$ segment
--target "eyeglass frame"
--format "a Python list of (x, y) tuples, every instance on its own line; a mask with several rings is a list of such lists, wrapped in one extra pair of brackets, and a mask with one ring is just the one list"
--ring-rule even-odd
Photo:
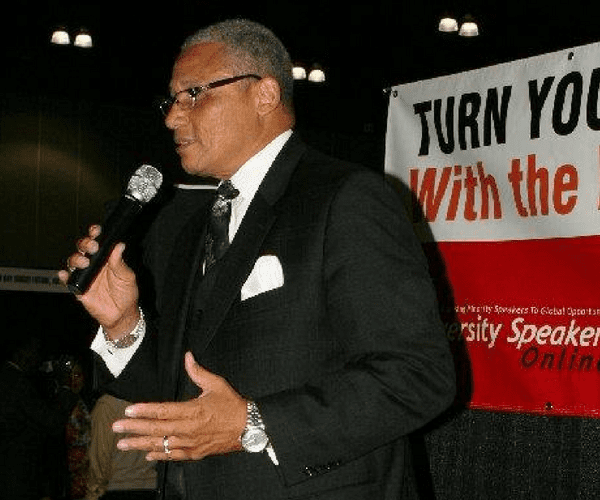
[(179, 94), (186, 93), (192, 98), (192, 106), (188, 109), (193, 109), (196, 104), (198, 97), (208, 90), (231, 84), (246, 78), (254, 78), (260, 80), (264, 78), (256, 74), (243, 74), (214, 81), (206, 84), (188, 88), (178, 92), (167, 98), (162, 99), (158, 103), (158, 108), (165, 117), (169, 114), (175, 104), (180, 102), (177, 97)]

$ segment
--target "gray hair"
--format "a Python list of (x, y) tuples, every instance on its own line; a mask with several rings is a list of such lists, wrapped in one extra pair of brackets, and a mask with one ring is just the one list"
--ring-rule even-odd
[(291, 111), (293, 107), (293, 88), (292, 65), (290, 56), (284, 45), (272, 31), (259, 23), (243, 19), (231, 19), (211, 25), (198, 31), (187, 39), (182, 46), (182, 51), (194, 45), (201, 43), (221, 43), (226, 46), (235, 69), (240, 72), (256, 73), (262, 76), (271, 76), (277, 81), (281, 89), (281, 97), (285, 106)]

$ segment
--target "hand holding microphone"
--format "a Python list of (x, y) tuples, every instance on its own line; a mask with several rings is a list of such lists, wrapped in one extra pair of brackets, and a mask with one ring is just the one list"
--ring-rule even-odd
[(149, 165), (142, 165), (133, 175), (129, 181), (127, 190), (105, 224), (102, 232), (97, 238), (98, 248), (96, 252), (88, 256), (89, 262), (88, 267), (76, 269), (71, 272), (67, 285), (74, 294), (84, 294), (107, 261), (115, 245), (123, 239), (131, 227), (135, 219), (145, 204), (149, 202), (157, 193), (162, 183), (162, 174), (155, 168)]
[(134, 273), (123, 261), (122, 256), (125, 246), (122, 241), (144, 205), (155, 196), (162, 182), (162, 176), (158, 170), (148, 165), (143, 165), (134, 173), (129, 182), (127, 191), (123, 196), (103, 227), (91, 226), (88, 236), (78, 241), (77, 245), (78, 251), (70, 256), (67, 261), (69, 272), (60, 270), (59, 277), (78, 298), (92, 316), (102, 325), (109, 336), (118, 335), (132, 330), (139, 319), (137, 304), (138, 291)]

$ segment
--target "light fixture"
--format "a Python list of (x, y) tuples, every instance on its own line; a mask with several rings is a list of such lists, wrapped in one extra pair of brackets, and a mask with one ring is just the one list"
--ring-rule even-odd
[(57, 28), (52, 34), (51, 39), (51, 43), (57, 45), (70, 45), (70, 38), (68, 32), (63, 28)]
[(305, 80), (307, 77), (306, 69), (303, 67), (299, 65), (295, 65), (292, 70), (293, 79), (296, 80)]
[(74, 45), (81, 48), (89, 48), (93, 47), (92, 38), (90, 34), (86, 31), (85, 30), (81, 30), (76, 36), (75, 38)]
[(474, 37), (479, 35), (479, 31), (478, 26), (472, 16), (466, 15), (460, 28), (459, 35), (465, 37)]
[(458, 24), (456, 20), (452, 17), (448, 16), (444, 16), (440, 21), (438, 27), (438, 31), (448, 33), (458, 31)]
[(324, 83), (326, 79), (325, 73), (319, 64), (315, 64), (311, 70), (308, 75), (308, 81), (315, 83)]

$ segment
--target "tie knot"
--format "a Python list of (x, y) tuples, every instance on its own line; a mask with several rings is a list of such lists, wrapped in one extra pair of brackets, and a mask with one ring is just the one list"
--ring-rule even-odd
[(226, 180), (221, 182), (217, 189), (217, 193), (218, 197), (228, 201), (234, 199), (239, 195), (239, 191), (235, 188), (230, 180)]

